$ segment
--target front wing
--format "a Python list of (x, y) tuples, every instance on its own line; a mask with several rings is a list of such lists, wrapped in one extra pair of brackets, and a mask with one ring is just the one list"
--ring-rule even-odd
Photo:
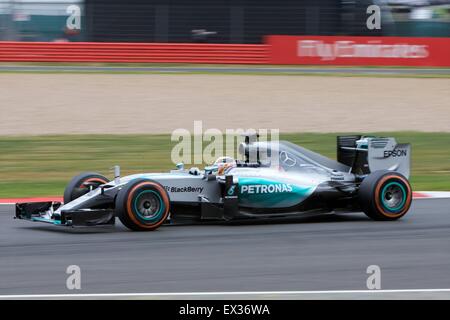
[(33, 202), (31, 203), (17, 203), (16, 206), (15, 218), (37, 222), (42, 222), (60, 226), (88, 226), (109, 225), (113, 225), (115, 222), (114, 210), (110, 209), (86, 209), (57, 211), (61, 204), (60, 202)]

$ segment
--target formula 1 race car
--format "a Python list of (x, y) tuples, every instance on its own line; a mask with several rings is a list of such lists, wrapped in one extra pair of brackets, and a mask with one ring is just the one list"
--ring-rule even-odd
[(114, 181), (96, 173), (83, 173), (73, 178), (64, 191), (64, 204), (57, 202), (17, 203), (15, 218), (67, 226), (82, 226), (113, 225), (117, 216), (128, 229), (146, 231), (156, 229), (164, 223), (175, 223), (182, 221), (198, 222), (203, 221), (289, 217), (310, 213), (362, 211), (373, 220), (396, 220), (406, 214), (410, 207), (412, 199), (412, 191), (408, 179), (410, 171), (410, 144), (397, 144), (394, 138), (367, 137), (358, 135), (337, 137), (337, 161), (328, 158), (287, 141), (266, 142), (258, 141), (258, 134), (248, 134), (239, 146), (242, 161), (227, 157), (221, 157), (212, 165), (201, 170), (197, 168), (186, 170), (182, 164), (177, 165), (177, 169), (166, 173), (144, 173), (121, 177), (120, 168), (116, 167)]

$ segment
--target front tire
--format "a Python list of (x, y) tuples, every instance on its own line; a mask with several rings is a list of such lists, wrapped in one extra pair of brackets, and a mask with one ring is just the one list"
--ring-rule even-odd
[(138, 179), (127, 183), (119, 192), (116, 199), (116, 214), (121, 222), (128, 228), (135, 231), (149, 231), (157, 229), (167, 218), (169, 213), (170, 205), (169, 197), (166, 191), (162, 185), (152, 180), (146, 179)]
[(107, 178), (97, 173), (91, 172), (85, 172), (73, 177), (66, 187), (64, 193), (64, 203), (68, 203), (78, 198), (92, 190), (97, 188), (101, 185), (110, 182)]
[(385, 170), (380, 170), (369, 174), (363, 181), (360, 186), (358, 193), (359, 203), (366, 215), (374, 220), (397, 220), (406, 214), (411, 206), (412, 198), (412, 189), (407, 179), (401, 174), (396, 172)]

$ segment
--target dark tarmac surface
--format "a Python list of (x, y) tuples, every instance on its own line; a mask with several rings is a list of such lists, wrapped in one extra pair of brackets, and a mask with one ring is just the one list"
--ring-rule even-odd
[[(0, 205), (0, 295), (31, 294), (141, 293), (184, 292), (344, 290), (366, 290), (367, 270), (368, 265), (378, 265), (381, 269), (381, 289), (427, 289), (450, 288), (450, 199), (415, 200), (409, 213), (402, 220), (391, 222), (375, 222), (367, 219), (364, 214), (328, 215), (301, 219), (290, 223), (230, 225), (166, 226), (154, 232), (140, 233), (129, 231), (119, 223), (116, 227), (73, 229), (23, 221), (13, 220), (13, 206)], [(81, 290), (67, 290), (66, 285), (66, 267), (77, 264), (81, 269)], [(439, 294), (415, 292), (412, 298), (450, 298), (450, 291)], [(363, 293), (344, 296), (332, 295), (333, 298), (367, 298)], [(279, 294), (267, 294), (263, 297), (275, 298), (284, 297)], [(409, 296), (400, 292), (390, 297), (400, 298)], [(305, 296), (293, 294), (286, 298), (304, 298)], [(246, 298), (236, 294), (233, 298)], [(308, 297), (323, 298), (313, 294)]]

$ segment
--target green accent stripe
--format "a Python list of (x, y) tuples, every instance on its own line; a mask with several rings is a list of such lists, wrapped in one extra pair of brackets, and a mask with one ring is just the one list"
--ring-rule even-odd
[(259, 208), (278, 208), (294, 206), (301, 203), (312, 194), (315, 189), (315, 186), (303, 186), (281, 181), (278, 181), (265, 178), (259, 178), (241, 177), (239, 180), (239, 189), (238, 193), (239, 199), (239, 203), (244, 206)]
[(49, 219), (37, 217), (32, 217), (31, 220), (37, 222), (43, 222), (52, 224), (57, 225), (61, 225), (61, 221), (59, 220)]

